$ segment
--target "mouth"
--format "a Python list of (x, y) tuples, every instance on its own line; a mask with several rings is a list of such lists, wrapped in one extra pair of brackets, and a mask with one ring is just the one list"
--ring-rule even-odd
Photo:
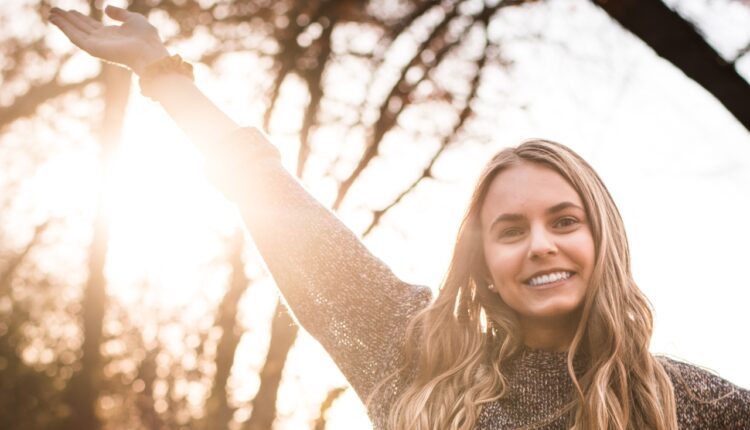
[(555, 269), (555, 270), (538, 273), (522, 282), (527, 286), (535, 288), (544, 288), (556, 286), (562, 284), (576, 274), (575, 272), (564, 270)]

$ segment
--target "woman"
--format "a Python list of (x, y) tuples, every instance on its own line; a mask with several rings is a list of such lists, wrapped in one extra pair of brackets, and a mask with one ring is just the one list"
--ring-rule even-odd
[(142, 91), (159, 102), (206, 154), (209, 174), (241, 210), (243, 218), (278, 285), (299, 322), (324, 345), (364, 402), (376, 428), (407, 429), (497, 429), (501, 428), (598, 429), (750, 429), (750, 392), (695, 367), (649, 354), (652, 316), (646, 299), (632, 280), (627, 242), (621, 218), (607, 190), (591, 167), (567, 147), (540, 139), (496, 154), (481, 175), (457, 239), (453, 259), (437, 299), (431, 304), (430, 289), (405, 284), (364, 248), (357, 238), (311, 196), (281, 166), (277, 151), (256, 128), (240, 128), (194, 87), (189, 66), (170, 55), (144, 17), (110, 5), (105, 12), (123, 25), (107, 27), (81, 14), (53, 9), (50, 18), (77, 46), (102, 59), (128, 66), (141, 76)]

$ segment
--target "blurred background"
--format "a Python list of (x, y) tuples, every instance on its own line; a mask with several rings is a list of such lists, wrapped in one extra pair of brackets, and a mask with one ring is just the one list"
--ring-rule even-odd
[[(635, 278), (655, 307), (656, 325), (652, 350), (704, 366), (739, 385), (750, 388), (747, 331), (750, 326), (750, 84), (750, 4), (745, 0), (455, 0), (435, 1), (413, 0), (137, 0), (110, 2), (147, 15), (174, 52), (195, 63), (197, 84), (241, 125), (262, 125), (282, 152), (285, 164), (404, 280), (437, 288), (448, 264), (457, 227), (479, 170), (493, 152), (532, 137), (551, 138), (574, 148), (597, 169), (617, 201), (629, 233)], [(75, 8), (100, 20), (105, 2), (4, 0), (0, 6), (0, 429), (369, 429), (362, 404), (319, 345), (291, 321), (233, 207), (204, 180), (200, 156), (155, 103), (140, 95), (136, 82), (127, 70), (101, 63), (76, 49), (45, 19), (50, 7)]]

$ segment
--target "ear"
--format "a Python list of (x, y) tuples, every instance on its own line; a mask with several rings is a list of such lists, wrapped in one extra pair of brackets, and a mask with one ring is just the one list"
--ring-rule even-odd
[(489, 285), (493, 285), (494, 284), (494, 280), (491, 275), (491, 274), (484, 261), (482, 258), (482, 262), (480, 264), (479, 270), (478, 274), (480, 278), (481, 279)]
[(486, 260), (483, 249), (481, 245), (473, 250), (471, 259), (472, 259), (471, 265), (472, 269), (472, 276), (476, 281), (480, 280), (490, 285), (494, 283), (494, 281), (489, 270), (487, 266)]
[(480, 272), (477, 273), (475, 280), (481, 280), (487, 287), (491, 291), (496, 292), (497, 290), (495, 283), (488, 270), (483, 267)]

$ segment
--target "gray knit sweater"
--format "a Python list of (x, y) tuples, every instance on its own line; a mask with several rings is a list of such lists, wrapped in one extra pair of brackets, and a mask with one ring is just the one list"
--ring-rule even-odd
[[(281, 165), (277, 150), (254, 128), (239, 130), (212, 149), (207, 158), (207, 172), (225, 194), (238, 204), (246, 225), (277, 284), (299, 323), (322, 344), (337, 364), (361, 399), (366, 399), (378, 382), (398, 367), (407, 321), (431, 302), (431, 292), (428, 288), (407, 284), (396, 277), (385, 264), (371, 254), (351, 231), (307, 192)], [(509, 395), (483, 408), (476, 429), (512, 429), (546, 421), (564, 406), (573, 389), (566, 367), (566, 354), (526, 349), (505, 368), (511, 388)], [(738, 387), (698, 367), (663, 358), (675, 388), (678, 420), (681, 429), (750, 429), (750, 391)], [(368, 409), (375, 429), (384, 429), (391, 399), (405, 386), (405, 381), (394, 380)], [(544, 429), (564, 429), (568, 417), (562, 416), (543, 425)]]

